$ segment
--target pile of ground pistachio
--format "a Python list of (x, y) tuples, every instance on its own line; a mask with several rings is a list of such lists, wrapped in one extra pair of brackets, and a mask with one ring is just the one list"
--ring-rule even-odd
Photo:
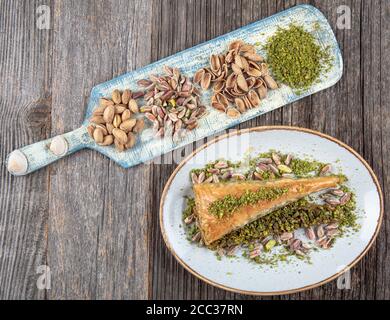
[(333, 60), (328, 48), (323, 49), (313, 35), (301, 26), (293, 23), (287, 28), (279, 28), (275, 34), (268, 39), (264, 47), (267, 57), (267, 62), (276, 80), (289, 86), (299, 93), (303, 90), (307, 89), (314, 84), (319, 81), (320, 74), (328, 72), (332, 65)]
[[(281, 241), (280, 236), (289, 233), (293, 234), (297, 230), (301, 228), (310, 228), (321, 225), (336, 224), (339, 231), (337, 238), (350, 231), (354, 231), (358, 229), (355, 198), (354, 194), (344, 184), (340, 188), (345, 193), (350, 193), (352, 197), (344, 204), (335, 206), (325, 203), (318, 203), (312, 200), (310, 196), (285, 206), (265, 216), (260, 218), (212, 243), (208, 248), (216, 251), (218, 257), (225, 256), (236, 256), (236, 249), (241, 248), (242, 255), (252, 261), (261, 265), (275, 266), (280, 262), (290, 262), (289, 257), (293, 256), (310, 263), (310, 256), (297, 254), (289, 249), (289, 245), (285, 241)], [(287, 160), (289, 155), (272, 150), (247, 160), (243, 163), (239, 162), (235, 163), (229, 161), (229, 169), (232, 169), (247, 180), (253, 180), (260, 159), (270, 158), (276, 154), (282, 162)], [(295, 158), (290, 159), (291, 176), (298, 178), (319, 176), (328, 165), (315, 160)], [(199, 229), (195, 219), (190, 218), (196, 216), (194, 199), (186, 196), (187, 206), (182, 215), (189, 241), (199, 241)], [(221, 160), (210, 163), (203, 168), (195, 169), (191, 171), (197, 175), (204, 174), (206, 178), (212, 177), (215, 164)], [(263, 172), (262, 180), (278, 179), (282, 176), (276, 176), (267, 172)], [(261, 242), (263, 249), (260, 254), (252, 255)], [(233, 173), (227, 178), (218, 182), (226, 182), (232, 180)], [(278, 196), (275, 193), (266, 197)], [(220, 215), (218, 209), (215, 214)], [(272, 249), (279, 247), (277, 251)]]

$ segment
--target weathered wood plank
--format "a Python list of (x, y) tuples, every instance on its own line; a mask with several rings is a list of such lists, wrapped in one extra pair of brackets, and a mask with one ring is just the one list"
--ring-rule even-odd
[[(385, 69), (389, 64), (390, 58), (386, 51), (389, 47), (388, 37), (390, 37), (389, 20), (390, 2), (372, 1), (368, 3), (364, 1), (362, 9), (365, 14), (362, 23), (361, 61), (362, 87), (363, 107), (362, 120), (364, 124), (362, 135), (363, 141), (363, 156), (368, 161), (379, 178), (382, 187), (388, 190), (389, 184), (383, 179), (388, 177), (388, 166), (389, 160), (388, 155), (389, 143), (388, 138), (389, 132), (388, 123), (390, 119), (389, 113), (390, 109), (389, 101), (382, 98), (389, 98), (388, 90), (389, 80), (388, 73)], [(390, 243), (385, 232), (389, 222), (389, 217), (385, 214), (385, 223), (375, 244), (362, 261), (361, 284), (361, 294), (368, 299), (376, 299), (384, 297), (387, 290), (385, 280), (389, 278), (389, 272), (382, 266), (390, 260), (386, 249)], [(384, 193), (388, 204), (388, 193)]]
[[(387, 1), (343, 0), (270, 0), (266, 1), (246, 0), (153, 0), (143, 1), (107, 0), (101, 1), (0, 1), (0, 113), (3, 125), (0, 129), (0, 155), (3, 164), (8, 153), (18, 147), (76, 128), (81, 124), (91, 88), (98, 83), (207, 40), (300, 3), (311, 3), (325, 13), (333, 28), (343, 53), (345, 67), (343, 78), (332, 88), (242, 124), (238, 128), (277, 124), (293, 125), (312, 128), (334, 136), (347, 143), (364, 156), (373, 167), (385, 191), (385, 199), (389, 203), (390, 97), (390, 5)], [(165, 247), (160, 233), (158, 211), (161, 194), (165, 184), (177, 164), (145, 165), (125, 170), (93, 151), (83, 151), (26, 177), (12, 178), (2, 165), (0, 169), (0, 298), (75, 299), (146, 298), (169, 299), (259, 299), (217, 289), (199, 280), (181, 267)], [(390, 259), (387, 249), (390, 243), (386, 233), (390, 226), (390, 218), (386, 214), (384, 224), (374, 248), (351, 270), (352, 290), (338, 290), (335, 281), (319, 288), (302, 293), (270, 299), (389, 299)], [(49, 5), (52, 10), (51, 30), (40, 30), (35, 27), (36, 9), (39, 4)], [(52, 289), (46, 292), (36, 288), (38, 265), (49, 265), (52, 273)], [(348, 5), (352, 10), (352, 30), (340, 30), (336, 28), (338, 5)]]
[[(389, 75), (383, 76), (383, 61), (388, 64), (388, 58), (383, 56), (390, 43), (383, 40), (388, 30), (387, 18), (389, 14), (388, 5), (382, 2), (340, 1), (328, 1), (316, 0), (313, 4), (327, 16), (335, 32), (344, 55), (344, 75), (340, 82), (330, 89), (237, 126), (243, 128), (259, 125), (281, 124), (301, 126), (315, 129), (334, 136), (347, 143), (365, 156), (372, 163), (377, 174), (383, 176), (383, 171), (388, 169), (388, 154), (384, 154), (384, 150), (388, 150), (388, 135), (384, 134), (388, 121), (383, 120), (388, 118), (388, 92), (385, 99), (382, 92)], [(192, 43), (185, 43), (185, 47), (199, 43), (297, 4), (311, 2), (307, 1), (244, 1), (209, 1), (205, 7), (203, 2), (187, 1), (187, 25), (198, 26), (201, 31), (200, 36), (195, 26), (186, 33), (193, 31)], [(228, 298), (246, 299), (251, 297), (234, 294), (214, 288), (201, 282), (180, 267), (166, 249), (159, 246), (162, 240), (158, 229), (154, 233), (152, 249), (153, 254), (153, 298), (183, 298)], [(352, 290), (338, 290), (335, 281), (319, 288), (298, 294), (279, 297), (283, 299), (307, 299), (384, 298), (389, 294), (384, 287), (385, 280), (389, 277), (388, 272), (377, 263), (390, 260), (385, 249), (387, 244), (383, 229), (376, 246), (351, 272), (352, 282)], [(158, 205), (163, 186), (175, 166), (155, 166), (153, 180), (159, 182), (153, 193), (158, 195), (153, 205), (155, 211), (154, 218), (158, 213)], [(352, 30), (337, 30), (336, 25), (338, 16), (337, 9), (341, 5), (348, 5), (352, 10)], [(152, 42), (159, 54), (155, 59), (165, 56), (164, 52), (175, 53), (174, 48), (164, 43)], [(160, 30), (163, 34), (169, 30), (173, 32), (169, 23), (156, 17), (153, 22), (154, 30)], [(365, 52), (371, 62), (366, 67), (363, 61)], [(370, 68), (371, 73), (366, 74), (362, 68)], [(158, 1), (157, 6), (164, 7), (164, 1)], [(380, 270), (380, 274), (373, 275), (373, 270)], [(372, 158), (374, 154), (376, 159), (374, 163)], [(152, 225), (158, 228), (158, 222)], [(375, 43), (373, 49), (371, 41)], [(164, 50), (161, 55), (160, 48)], [(370, 94), (366, 95), (368, 89)]]
[(47, 171), (41, 171), (29, 177), (14, 178), (7, 172), (5, 164), (6, 156), (13, 150), (24, 145), (47, 138), (50, 128), (51, 92), (50, 84), (51, 80), (51, 61), (50, 52), (52, 44), (51, 33), (46, 30), (40, 30), (35, 26), (36, 16), (35, 10), (40, 2), (34, 1), (27, 3), (23, 1), (1, 1), (0, 6), (0, 112), (2, 124), (0, 128), (0, 155), (1, 159), (0, 176), (0, 299), (30, 299), (44, 298), (45, 292), (37, 289), (36, 282), (39, 275), (36, 270), (38, 266), (46, 264), (46, 255), (48, 204), (49, 189)]
[(378, 254), (378, 259), (376, 269), (378, 274), (376, 299), (390, 299), (390, 287), (387, 285), (390, 281), (390, 270), (386, 266), (390, 265), (390, 254), (387, 252), (390, 245), (390, 238), (387, 236), (390, 229), (389, 205), (390, 203), (390, 118), (390, 55), (388, 54), (390, 51), (390, 3), (381, 3), (381, 14), (380, 19), (381, 23), (380, 28), (381, 37), (380, 48), (380, 65), (381, 69), (380, 88), (380, 102), (379, 100), (381, 121), (380, 126), (381, 134), (380, 138), (381, 142), (381, 155), (375, 155), (375, 161), (380, 165), (381, 169), (377, 174), (381, 174), (379, 178), (382, 184), (384, 193), (386, 207), (385, 210), (385, 217), (381, 231), (377, 241), (380, 248), (380, 254)]
[[(52, 289), (47, 296), (51, 299), (117, 299), (148, 298), (148, 254), (147, 225), (149, 210), (144, 194), (149, 185), (148, 167), (140, 166), (125, 170), (98, 153), (90, 151), (84, 151), (61, 161), (52, 166), (50, 186), (51, 193), (50, 208), (48, 263), (52, 268)], [(55, 20), (53, 89), (53, 135), (77, 128), (82, 122), (88, 97), (92, 86), (150, 62), (150, 32), (151, 2), (139, 1), (67, 1), (55, 3)]]

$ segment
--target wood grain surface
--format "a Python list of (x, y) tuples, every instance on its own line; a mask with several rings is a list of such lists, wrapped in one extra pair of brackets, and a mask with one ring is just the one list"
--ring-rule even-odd
[[(345, 65), (343, 78), (332, 88), (242, 124), (238, 128), (277, 124), (300, 126), (317, 130), (333, 136), (350, 145), (362, 155), (374, 169), (384, 190), (385, 202), (389, 203), (390, 171), (390, 2), (386, 0), (318, 0), (313, 1), (251, 0), (106, 0), (102, 1), (86, 0), (0, 0), (0, 160), (0, 299), (257, 299), (261, 298), (230, 293), (205, 284), (183, 269), (165, 247), (159, 228), (158, 211), (162, 189), (177, 164), (145, 164), (125, 170), (96, 152), (85, 150), (25, 177), (14, 177), (8, 174), (4, 164), (7, 154), (17, 148), (80, 127), (91, 88), (97, 84), (300, 3), (313, 4), (326, 15), (335, 32), (342, 51)], [(337, 290), (336, 281), (306, 292), (265, 299), (390, 299), (390, 240), (388, 236), (390, 221), (386, 205), (384, 222), (376, 242), (368, 253), (351, 271), (351, 290)], [(339, 5), (348, 5), (352, 11), (352, 27), (348, 30), (336, 28)], [(47, 31), (37, 28), (37, 9), (41, 4), (50, 7), (50, 27)], [(50, 267), (51, 289), (38, 289), (37, 283), (40, 273), (37, 268), (42, 265)]]

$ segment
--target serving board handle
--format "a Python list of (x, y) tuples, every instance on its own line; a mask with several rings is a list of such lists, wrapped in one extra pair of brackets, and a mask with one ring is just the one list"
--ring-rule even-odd
[(28, 174), (41, 168), (61, 158), (84, 148), (92, 141), (88, 134), (85, 126), (82, 127), (67, 133), (23, 147), (14, 151), (9, 154), (6, 161), (8, 170), (11, 174), (19, 176)]

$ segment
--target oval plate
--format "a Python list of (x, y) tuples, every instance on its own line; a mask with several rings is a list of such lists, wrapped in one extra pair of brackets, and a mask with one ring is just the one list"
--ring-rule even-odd
[[(183, 267), (197, 277), (214, 286), (238, 293), (257, 295), (270, 295), (292, 293), (317, 287), (336, 278), (359, 261), (372, 245), (380, 228), (383, 215), (383, 196), (377, 178), (365, 160), (350, 147), (332, 137), (312, 130), (294, 127), (274, 126), (276, 127), (260, 127), (237, 131), (217, 138), (199, 148), (179, 164), (169, 179), (164, 189), (160, 205), (160, 226), (163, 237), (168, 248)], [(254, 155), (266, 151), (273, 149), (303, 157), (308, 157), (332, 164), (335, 170), (341, 170), (349, 179), (347, 185), (356, 193), (357, 211), (359, 215), (358, 223), (362, 226), (359, 231), (339, 239), (331, 249), (311, 252), (312, 264), (296, 259), (288, 264), (281, 264), (277, 267), (260, 266), (241, 257), (217, 259), (214, 252), (191, 243), (187, 240), (182, 220), (182, 212), (185, 207), (184, 195), (192, 195), (189, 173), (192, 169), (201, 167), (211, 161), (222, 158), (233, 161), (241, 160), (250, 153)]]

